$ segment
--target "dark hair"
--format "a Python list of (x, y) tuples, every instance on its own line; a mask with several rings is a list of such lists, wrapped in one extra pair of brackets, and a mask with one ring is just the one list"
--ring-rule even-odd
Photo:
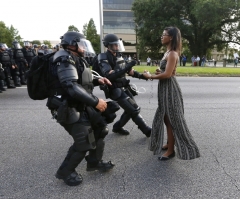
[(181, 34), (180, 30), (176, 27), (167, 27), (163, 30), (167, 31), (170, 36), (172, 36), (171, 49), (172, 50), (177, 51), (180, 56), (182, 45)]

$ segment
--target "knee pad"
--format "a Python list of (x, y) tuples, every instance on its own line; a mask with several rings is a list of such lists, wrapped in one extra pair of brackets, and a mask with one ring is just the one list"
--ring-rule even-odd
[(136, 103), (134, 100), (129, 97), (124, 97), (126, 98), (120, 99), (118, 101), (119, 105), (129, 114), (132, 116), (130, 117), (133, 117), (139, 114), (140, 112), (140, 108)]
[(76, 150), (79, 151), (85, 151), (89, 150), (94, 149), (96, 148), (96, 144), (93, 130), (92, 129), (90, 126), (86, 126), (81, 124), (76, 123), (78, 124), (73, 124), (73, 125), (70, 132), (69, 132), (70, 134), (73, 138), (75, 143), (74, 144)]
[(104, 139), (108, 134), (109, 130), (107, 127), (105, 127), (101, 130), (100, 137), (100, 138)]

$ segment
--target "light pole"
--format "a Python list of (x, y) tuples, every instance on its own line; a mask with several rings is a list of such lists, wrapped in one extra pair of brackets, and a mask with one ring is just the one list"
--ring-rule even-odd
[(104, 53), (104, 48), (102, 40), (103, 38), (103, 5), (102, 0), (99, 0), (99, 9), (100, 23), (100, 41), (101, 49), (101, 53)]
[(137, 63), (139, 59), (138, 48), (138, 41), (137, 36), (138, 30), (138, 26), (136, 23), (135, 27), (136, 31), (135, 30), (136, 34), (136, 55)]

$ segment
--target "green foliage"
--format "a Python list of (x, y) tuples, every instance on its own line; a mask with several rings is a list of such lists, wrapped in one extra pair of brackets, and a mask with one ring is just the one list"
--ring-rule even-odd
[(30, 43), (35, 44), (36, 44), (40, 46), (41, 44), (42, 43), (38, 40), (34, 40)]
[(43, 44), (47, 45), (49, 48), (52, 48), (52, 46), (50, 42), (50, 41), (47, 40), (43, 40)]
[(68, 32), (69, 31), (79, 32), (78, 27), (77, 29), (74, 25), (70, 25), (68, 28)]
[(87, 39), (91, 42), (94, 49), (96, 53), (100, 53), (100, 35), (97, 34), (97, 32), (95, 24), (92, 18), (89, 21), (89, 23), (84, 24), (83, 29), (83, 34), (85, 35), (86, 39)]
[(188, 42), (188, 46), (191, 53), (199, 56), (206, 55), (208, 49), (213, 49), (215, 46), (219, 50), (223, 49), (227, 43), (232, 42), (240, 44), (240, 34), (238, 34), (240, 30), (239, 20), (240, 18), (240, 5), (239, 0), (178, 0), (180, 1), (172, 0), (135, 0), (132, 9), (133, 9), (137, 26), (137, 33), (139, 41), (139, 51), (156, 54), (154, 55), (160, 54), (162, 46), (160, 37), (165, 27), (172, 26), (176, 26), (181, 30), (182, 38)]
[(21, 42), (20, 43), (22, 46), (23, 44), (22, 39), (20, 35), (19, 34), (18, 30), (16, 29), (11, 25), (9, 29), (2, 20), (1, 22), (0, 20), (0, 42), (2, 43), (6, 43), (9, 47), (12, 46), (12, 42), (15, 41)]

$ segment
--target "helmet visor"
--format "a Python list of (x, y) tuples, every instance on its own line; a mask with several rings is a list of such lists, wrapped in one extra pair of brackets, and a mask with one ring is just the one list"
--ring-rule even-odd
[(21, 47), (19, 43), (14, 43), (14, 48), (17, 49), (21, 49)]
[(4, 49), (8, 49), (8, 46), (6, 44), (2, 44), (1, 48)]
[(90, 41), (85, 39), (81, 39), (80, 42), (77, 42), (79, 48), (84, 51), (84, 56), (89, 56), (89, 54), (91, 55), (95, 54), (95, 52)]
[(28, 46), (29, 47), (30, 46), (30, 42), (28, 41), (24, 41), (24, 46)]
[(122, 41), (122, 39), (120, 39), (120, 40), (112, 42), (109, 42), (110, 46), (110, 50), (112, 50), (114, 52), (124, 52), (125, 50), (124, 45)]

